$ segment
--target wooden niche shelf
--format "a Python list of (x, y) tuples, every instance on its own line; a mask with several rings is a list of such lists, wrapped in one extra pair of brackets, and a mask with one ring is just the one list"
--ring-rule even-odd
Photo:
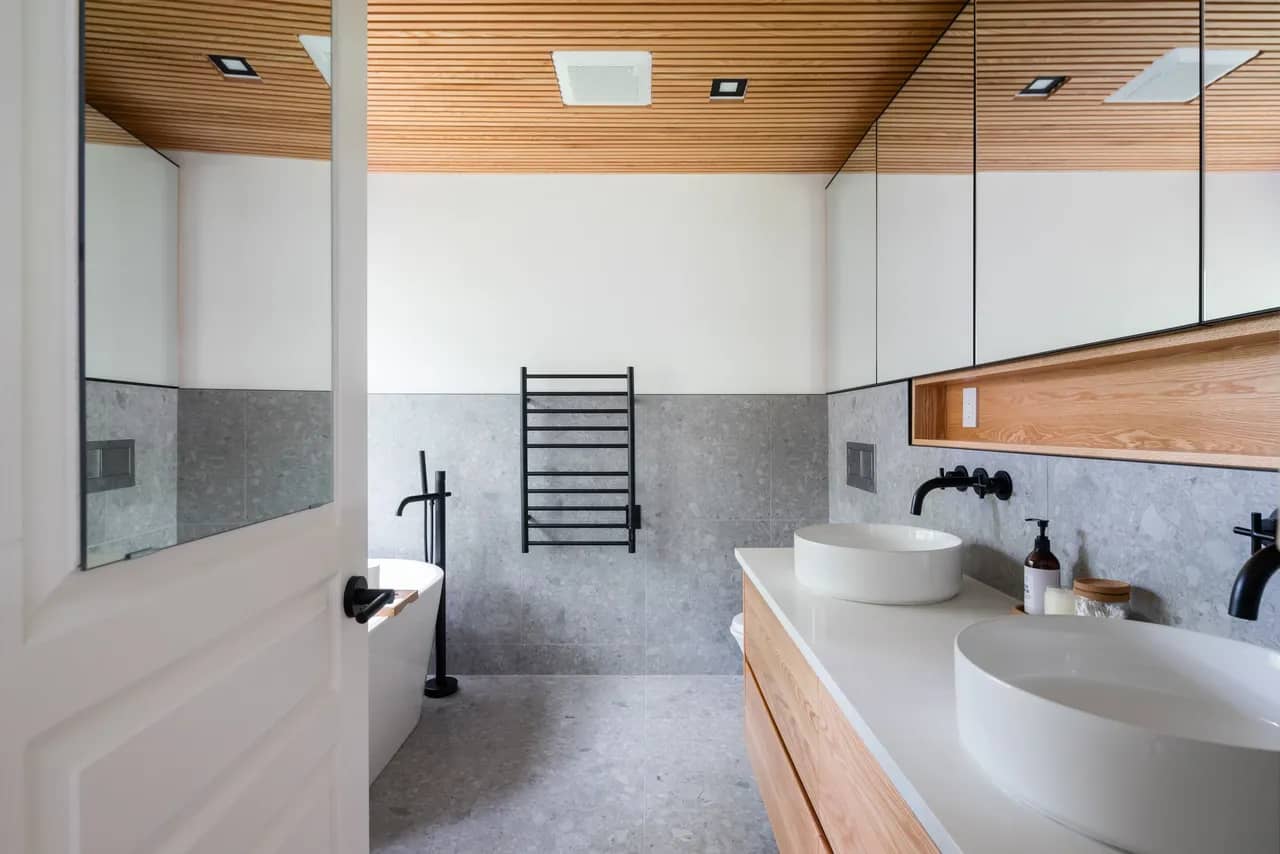
[[(1182, 331), (991, 366), (917, 378), (912, 383), (912, 441), (915, 445), (980, 449), (1259, 469), (1280, 468), (1280, 312)], [(962, 428), (962, 390), (977, 387), (977, 428)]]

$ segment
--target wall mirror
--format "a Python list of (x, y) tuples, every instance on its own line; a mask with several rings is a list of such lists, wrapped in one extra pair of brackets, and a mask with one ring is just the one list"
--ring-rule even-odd
[(879, 118), (877, 138), (877, 380), (881, 382), (972, 365), (973, 295), (973, 156), (974, 8), (971, 2), (965, 6)]
[(1204, 0), (1204, 23), (1206, 79), (1214, 78), (1204, 92), (1204, 319), (1215, 319), (1280, 307), (1280, 3), (1243, 4), (1224, 0)]
[(142, 0), (130, 3), (86, 0), (84, 7), (82, 240), (83, 522), (83, 568), (90, 568), (327, 503), (332, 500), (329, 0), (254, 5), (225, 0)]
[(977, 0), (976, 357), (979, 363), (1192, 324), (1199, 320), (1199, 0), (1120, 0), (1103, 4), (1074, 0), (1045, 5), (1031, 0)]

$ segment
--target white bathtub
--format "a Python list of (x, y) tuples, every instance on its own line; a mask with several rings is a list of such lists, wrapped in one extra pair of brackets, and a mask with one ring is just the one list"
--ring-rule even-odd
[(433, 642), (443, 573), (437, 566), (416, 560), (370, 558), (368, 565), (369, 588), (417, 589), (420, 597), (394, 617), (374, 617), (367, 624), (369, 635), (369, 737), (370, 783), (378, 776), (418, 723), (422, 708), (424, 683)]

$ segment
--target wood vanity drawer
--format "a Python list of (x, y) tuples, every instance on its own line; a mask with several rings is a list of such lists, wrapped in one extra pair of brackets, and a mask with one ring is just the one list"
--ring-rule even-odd
[(749, 665), (744, 668), (744, 727), (747, 750), (776, 840), (781, 854), (830, 854), (832, 850), (828, 844), (803, 787), (791, 762)]
[(746, 660), (830, 846), (834, 852), (893, 852), (897, 854), (923, 854), (938, 850), (797, 647), (749, 579), (744, 576), (744, 641)]

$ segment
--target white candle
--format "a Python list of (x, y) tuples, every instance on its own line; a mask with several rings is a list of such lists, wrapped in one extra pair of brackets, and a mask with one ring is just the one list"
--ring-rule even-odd
[(1052, 587), (1045, 589), (1044, 610), (1045, 615), (1075, 615), (1075, 595), (1071, 589)]

